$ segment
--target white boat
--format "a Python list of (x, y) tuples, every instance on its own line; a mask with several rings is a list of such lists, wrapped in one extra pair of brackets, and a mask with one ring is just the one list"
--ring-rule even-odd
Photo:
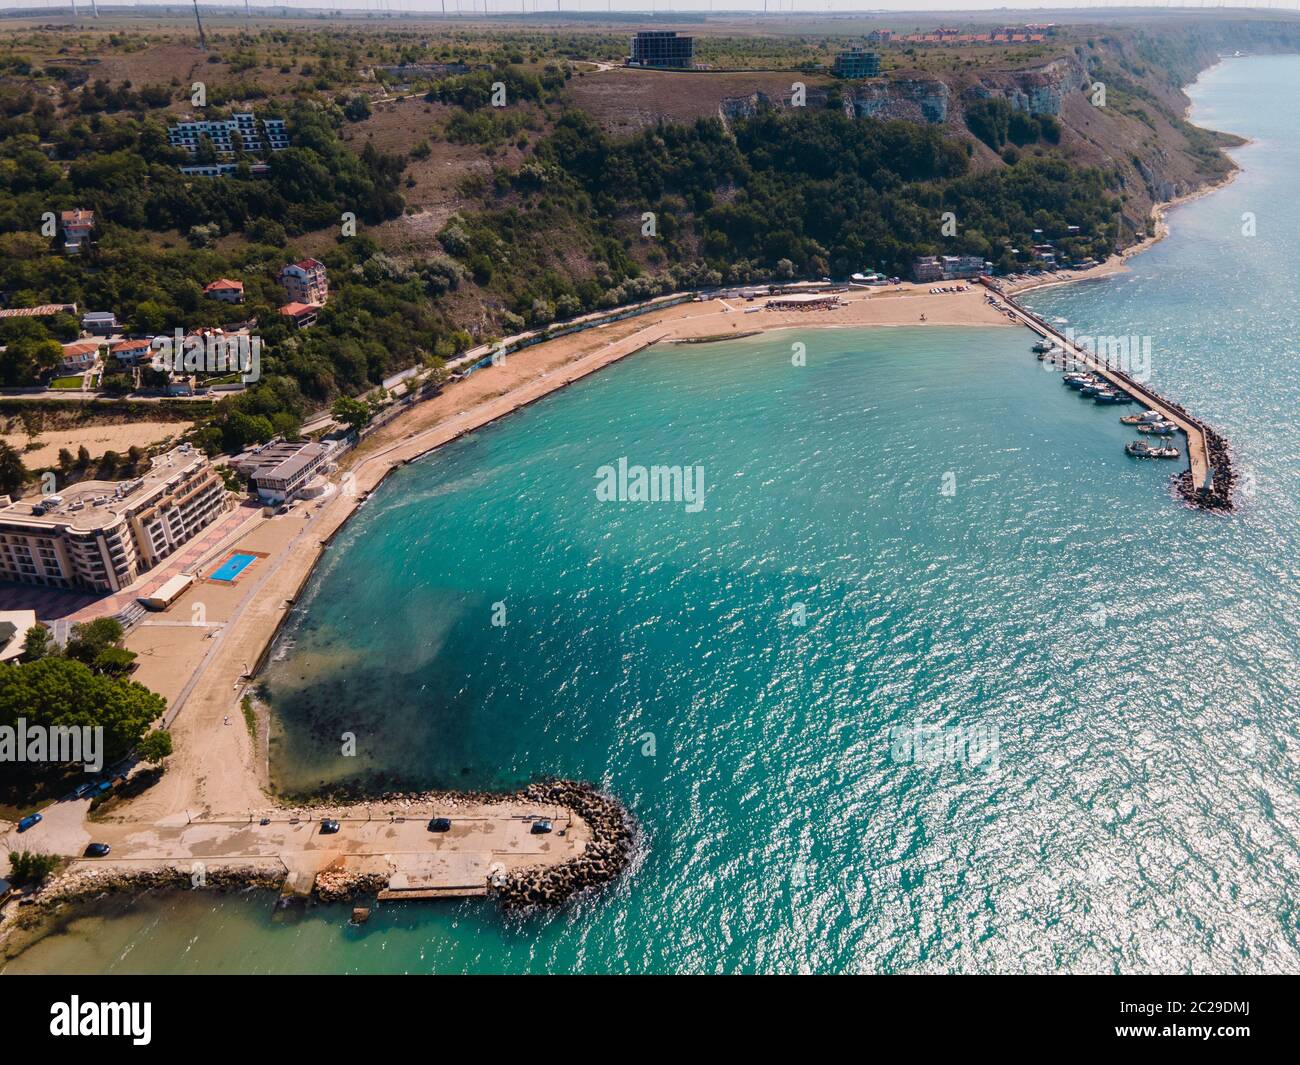
[(1158, 446), (1153, 446), (1146, 441), (1139, 439), (1125, 444), (1125, 452), (1132, 457), (1147, 458), (1175, 459), (1179, 457), (1180, 453), (1176, 447), (1168, 444), (1162, 444)]

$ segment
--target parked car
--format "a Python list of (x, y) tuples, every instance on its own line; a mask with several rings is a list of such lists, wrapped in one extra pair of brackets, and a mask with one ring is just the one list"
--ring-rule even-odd
[(333, 834), (339, 832), (340, 828), (340, 823), (334, 819), (323, 819), (320, 825), (320, 834)]
[(43, 819), (42, 815), (38, 813), (34, 813), (23, 818), (17, 823), (17, 831), (21, 833), (26, 831), (42, 821)]
[(551, 820), (547, 819), (538, 819), (532, 823), (530, 830), (531, 834), (543, 834), (552, 832), (553, 828)]
[(84, 852), (84, 857), (99, 858), (107, 856), (110, 852), (111, 848), (108, 844), (91, 842), (86, 848)]
[(427, 829), (430, 832), (448, 832), (452, 826), (451, 819), (444, 817), (437, 817), (432, 819), (428, 822)]

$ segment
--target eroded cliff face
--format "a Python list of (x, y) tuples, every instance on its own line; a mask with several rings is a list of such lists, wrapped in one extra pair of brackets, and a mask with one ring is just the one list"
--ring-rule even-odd
[[(1124, 244), (1141, 239), (1150, 229), (1153, 206), (1187, 194), (1232, 172), (1232, 165), (1217, 149), (1232, 139), (1195, 129), (1182, 118), (1188, 98), (1165, 77), (1144, 72), (1126, 56), (1121, 45), (1095, 54), (1080, 49), (1024, 69), (935, 75), (903, 72), (855, 83), (807, 84), (798, 97), (794, 88), (724, 97), (719, 103), (718, 114), (726, 123), (767, 109), (824, 108), (837, 98), (846, 115), (864, 119), (899, 120), (943, 126), (953, 136), (968, 141), (974, 168), (987, 169), (1007, 165), (1008, 159), (973, 136), (965, 123), (966, 109), (980, 101), (1001, 97), (1015, 109), (1037, 116), (1053, 116), (1060, 124), (1060, 150), (1072, 164), (1102, 168), (1122, 204)], [(1014, 154), (1047, 150), (1045, 145), (1014, 148)]]
[[(1100, 168), (1119, 202), (1124, 245), (1140, 239), (1153, 230), (1152, 206), (1180, 197), (1229, 176), (1235, 167), (1221, 150), (1237, 139), (1194, 127), (1184, 119), (1188, 100), (1181, 88), (1225, 51), (1294, 51), (1300, 47), (1300, 21), (1222, 19), (1212, 25), (1157, 18), (1148, 25), (1079, 27), (1056, 43), (1056, 53), (1020, 67), (959, 67), (955, 57), (952, 70), (891, 70), (885, 77), (846, 83), (822, 74), (763, 72), (684, 75), (659, 71), (616, 71), (583, 80), (571, 88), (575, 102), (595, 116), (612, 133), (625, 134), (663, 121), (683, 123), (716, 116), (726, 124), (771, 109), (842, 107), (846, 114), (864, 120), (900, 120), (936, 126), (967, 144), (974, 170), (996, 169), (1025, 153), (1052, 152), (1075, 166)], [(1005, 99), (1012, 107), (1036, 117), (1051, 116), (1059, 121), (1059, 143), (1029, 144), (995, 151), (972, 134), (965, 119), (971, 105), (993, 98)]]
[[(1077, 58), (1052, 60), (1039, 68), (1002, 73), (989, 71), (973, 77), (941, 77), (917, 74), (905, 74), (847, 84), (838, 89), (844, 112), (854, 117), (946, 124), (952, 119), (960, 127), (966, 103), (1000, 96), (1016, 108), (1037, 115), (1060, 115), (1063, 100), (1070, 92), (1081, 91), (1086, 83), (1086, 72)], [(726, 121), (751, 116), (764, 109), (796, 107), (794, 90), (772, 93), (760, 91), (740, 96), (726, 96), (720, 101), (719, 114)], [(803, 96), (803, 107), (825, 107), (832, 91), (823, 85), (806, 85)]]
[(1060, 116), (1063, 102), (1069, 93), (1081, 90), (1087, 83), (1086, 70), (1076, 57), (1052, 60), (1041, 67), (1005, 74), (991, 73), (983, 74), (962, 89), (961, 96), (964, 101), (972, 102), (977, 100), (999, 97), (1006, 99), (1012, 106), (1036, 116), (1045, 115)]
[(844, 109), (849, 115), (882, 119), (899, 119), (919, 122), (944, 123), (949, 117), (951, 90), (943, 80), (927, 77), (902, 77), (885, 81), (861, 83), (844, 96)]

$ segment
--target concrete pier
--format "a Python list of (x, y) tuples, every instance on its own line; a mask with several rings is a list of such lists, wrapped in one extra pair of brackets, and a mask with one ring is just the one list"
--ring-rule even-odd
[[(991, 279), (981, 278), (981, 283), (994, 294), (1008, 314), (1042, 337), (1058, 345), (1075, 362), (1175, 424), (1185, 437), (1189, 471), (1180, 478), (1180, 487), (1189, 502), (1212, 509), (1231, 509), (1230, 487), (1232, 478), (1225, 446), (1220, 438), (1199, 421), (1120, 369), (1108, 366), (1094, 354), (1072, 343), (1054, 327), (1032, 312), (1023, 308), (1010, 296), (1001, 292)], [(1208, 499), (1211, 482), (1215, 477), (1222, 477), (1228, 486), (1226, 491), (1221, 485), (1219, 495), (1224, 504), (1217, 504)]]

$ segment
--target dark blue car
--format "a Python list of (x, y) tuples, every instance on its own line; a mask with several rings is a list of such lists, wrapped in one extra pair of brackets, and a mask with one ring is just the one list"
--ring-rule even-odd
[(26, 831), (43, 820), (42, 815), (38, 813), (34, 813), (23, 818), (17, 823), (17, 831), (21, 833)]

